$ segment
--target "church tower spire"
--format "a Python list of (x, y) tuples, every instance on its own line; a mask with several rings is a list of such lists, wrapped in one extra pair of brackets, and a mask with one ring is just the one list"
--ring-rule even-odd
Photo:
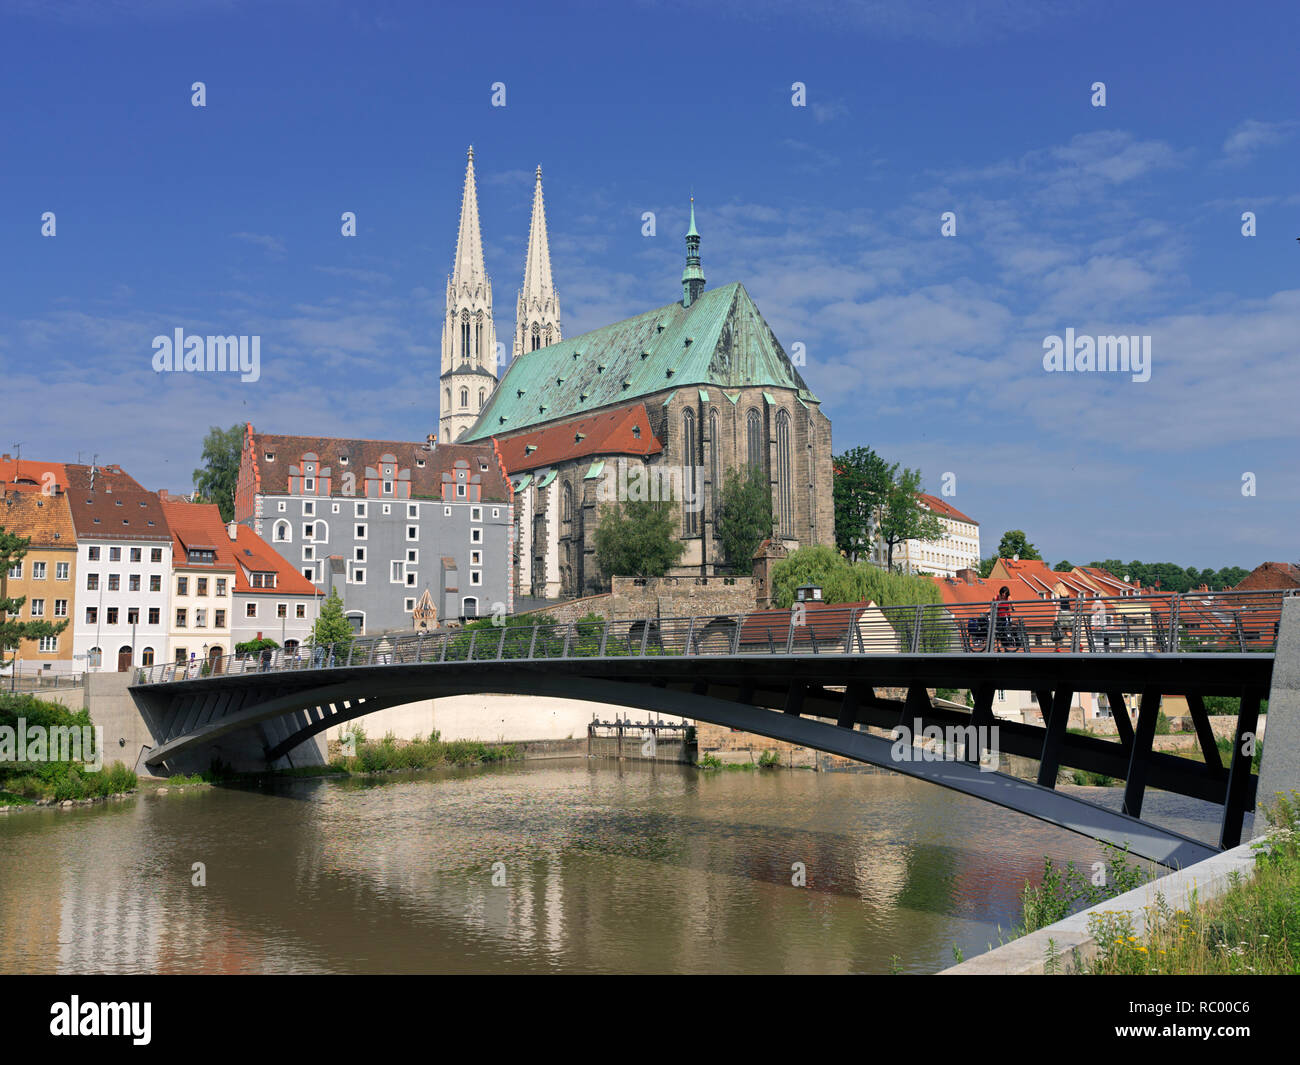
[(447, 282), (446, 313), (442, 337), (439, 440), (453, 443), (476, 421), (497, 383), (498, 359), (492, 308), (491, 282), (485, 267), (478, 213), (473, 149), (470, 145), (462, 198), (459, 228), (453, 271)]
[(542, 171), (540, 165), (536, 169), (535, 186), (523, 284), (518, 299), (513, 357), (517, 357), (562, 340), (559, 301), (553, 284), (542, 185)]
[(688, 308), (697, 300), (704, 290), (706, 280), (701, 267), (699, 254), (700, 236), (696, 228), (694, 209), (694, 200), (692, 195), (691, 200), (690, 223), (686, 236), (687, 256), (686, 265), (682, 276), (683, 294), (683, 306)]

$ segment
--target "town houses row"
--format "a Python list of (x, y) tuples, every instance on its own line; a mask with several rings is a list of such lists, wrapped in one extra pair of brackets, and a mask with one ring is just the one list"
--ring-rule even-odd
[(64, 673), (131, 668), (169, 661), (220, 661), (242, 642), (267, 637), (292, 648), (307, 638), (319, 609), (320, 591), (250, 529), (222, 522), (217, 506), (170, 499), (166, 492), (149, 492), (118, 466), (90, 466), (4, 457), (0, 459), (0, 528), (31, 540), (25, 555), (0, 575), (0, 597), (24, 598), (17, 621), (68, 622), (60, 635), (22, 642), (16, 650), (19, 670)]

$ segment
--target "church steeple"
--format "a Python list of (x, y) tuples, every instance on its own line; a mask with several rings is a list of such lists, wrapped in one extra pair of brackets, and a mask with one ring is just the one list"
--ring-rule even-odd
[(445, 319), (442, 338), (439, 421), (439, 439), (445, 442), (453, 442), (476, 421), (497, 383), (498, 361), (492, 306), (491, 282), (485, 267), (479, 221), (472, 145), (468, 153), (455, 258), (452, 273), (447, 282)]
[(542, 185), (542, 171), (539, 164), (536, 174), (530, 229), (523, 284), (518, 300), (513, 356), (517, 357), (562, 340), (558, 297), (553, 284)]
[(706, 282), (701, 266), (699, 253), (700, 237), (696, 227), (694, 209), (694, 200), (692, 195), (691, 200), (690, 224), (686, 236), (687, 255), (686, 266), (682, 275), (683, 293), (683, 306), (688, 308), (697, 300), (704, 290)]

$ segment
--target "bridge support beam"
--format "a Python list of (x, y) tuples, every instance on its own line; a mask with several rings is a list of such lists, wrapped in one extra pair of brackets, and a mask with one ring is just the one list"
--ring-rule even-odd
[(1122, 811), (1133, 817), (1140, 817), (1146, 785), (1152, 749), (1152, 744), (1158, 720), (1161, 698), (1160, 693), (1152, 689), (1144, 689), (1140, 696), (1138, 724), (1131, 751)]
[(1261, 762), (1254, 832), (1259, 836), (1267, 827), (1265, 819), (1260, 813), (1258, 804), (1271, 805), (1277, 793), (1287, 794), (1294, 789), (1300, 790), (1300, 596), (1292, 596), (1283, 600), (1268, 708), (1267, 744)]

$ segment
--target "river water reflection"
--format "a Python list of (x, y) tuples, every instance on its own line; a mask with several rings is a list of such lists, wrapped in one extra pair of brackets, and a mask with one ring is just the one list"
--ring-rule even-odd
[[(1018, 920), (1021, 885), (1041, 873), (1043, 856), (1091, 864), (1102, 852), (1088, 840), (937, 787), (887, 773), (711, 772), (670, 765), (594, 763), (576, 759), (364, 779), (283, 781), (251, 790), (223, 787), (144, 795), (106, 806), (0, 815), (0, 972), (890, 972), (933, 972), (953, 962), (954, 946), (970, 958)], [(1214, 832), (1172, 796), (1151, 795), (1149, 811), (1164, 800), (1178, 827), (1209, 839)], [(202, 863), (207, 886), (193, 886), (195, 863)], [(797, 862), (806, 870), (806, 887), (793, 886)]]

